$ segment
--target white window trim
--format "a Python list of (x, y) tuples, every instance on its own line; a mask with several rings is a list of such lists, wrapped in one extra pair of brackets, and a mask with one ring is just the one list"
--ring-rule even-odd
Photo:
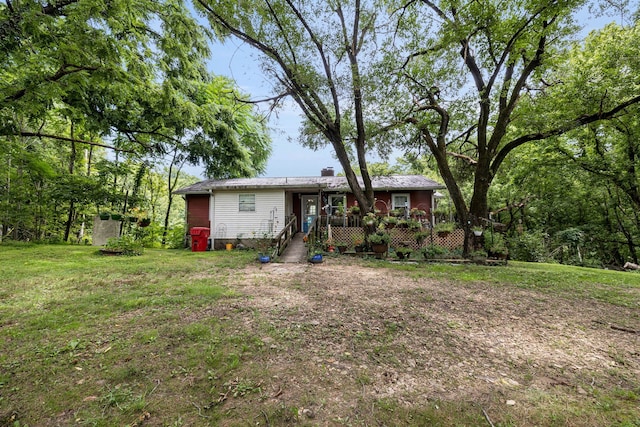
[(407, 209), (410, 209), (411, 206), (410, 193), (392, 193), (391, 197), (392, 201), (392, 209), (403, 208), (405, 208), (405, 206), (397, 206), (396, 203), (396, 197), (398, 196), (402, 196), (406, 197), (407, 201)]
[[(256, 212), (256, 197), (255, 193), (241, 193), (239, 194), (238, 195), (238, 211), (241, 212)], [(244, 195), (244, 197), (251, 196), (253, 199), (253, 209), (242, 209), (243, 205), (243, 201), (242, 199)], [(252, 204), (245, 201), (244, 204), (248, 204), (249, 206)]]
[(341, 200), (343, 204), (344, 211), (346, 212), (347, 207), (346, 206), (347, 199), (345, 194), (332, 194), (328, 195), (328, 200), (331, 207), (332, 215), (334, 215), (337, 211), (339, 205), (333, 205), (333, 200), (337, 199), (341, 199)]

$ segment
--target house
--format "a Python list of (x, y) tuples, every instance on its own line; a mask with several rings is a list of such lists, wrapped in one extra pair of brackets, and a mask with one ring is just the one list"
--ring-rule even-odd
[[(223, 248), (226, 243), (269, 235), (275, 236), (288, 226), (295, 227), (293, 232), (302, 231), (306, 233), (317, 217), (334, 216), (357, 203), (344, 176), (335, 176), (333, 168), (324, 168), (319, 176), (310, 177), (256, 178), (206, 180), (175, 191), (183, 196), (186, 202), (187, 229), (194, 227), (209, 227), (213, 248)], [(382, 215), (392, 209), (408, 209), (417, 208), (426, 212), (429, 219), (435, 203), (433, 194), (444, 186), (421, 175), (394, 175), (373, 178), (372, 183), (376, 200), (375, 207)]]

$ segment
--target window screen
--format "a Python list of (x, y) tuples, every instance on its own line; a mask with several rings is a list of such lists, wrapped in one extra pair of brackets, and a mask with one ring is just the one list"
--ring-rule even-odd
[(255, 212), (255, 194), (240, 194), (239, 197), (239, 211), (242, 212)]

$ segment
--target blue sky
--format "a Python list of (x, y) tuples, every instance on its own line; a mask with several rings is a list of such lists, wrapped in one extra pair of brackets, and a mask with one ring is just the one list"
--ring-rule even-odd
[[(265, 176), (272, 177), (315, 176), (319, 175), (322, 168), (332, 166), (338, 174), (342, 169), (331, 148), (316, 151), (303, 147), (296, 142), (301, 121), (299, 108), (289, 99), (284, 107), (271, 114), (268, 125), (271, 130), (272, 146), (272, 154), (268, 162)], [(269, 83), (258, 66), (257, 54), (249, 46), (243, 45), (234, 39), (229, 39), (223, 44), (212, 44), (212, 57), (208, 63), (209, 70), (214, 73), (232, 78), (244, 92), (248, 94), (254, 100), (267, 98), (274, 95)], [(595, 18), (585, 12), (581, 14), (584, 18), (582, 24), (586, 26), (583, 35), (593, 28), (600, 28), (606, 23), (615, 20), (615, 18)], [(203, 178), (203, 168), (199, 167), (188, 168), (187, 172)], [(262, 108), (268, 108), (266, 104)], [(391, 162), (396, 159), (392, 157)]]
[[(271, 130), (272, 146), (272, 154), (267, 165), (267, 170), (264, 176), (271, 177), (315, 176), (320, 174), (322, 168), (331, 166), (338, 172), (342, 170), (337, 159), (333, 155), (332, 149), (328, 148), (316, 151), (303, 147), (296, 142), (301, 122), (301, 116), (298, 108), (291, 100), (287, 100), (284, 106), (271, 114), (268, 125)], [(274, 95), (270, 85), (259, 68), (257, 60), (252, 57), (254, 54), (251, 48), (231, 39), (222, 44), (216, 44), (212, 46), (212, 57), (208, 64), (209, 70), (216, 74), (233, 78), (242, 91), (250, 95), (251, 100), (265, 99)], [(261, 107), (264, 111), (267, 107), (266, 102)]]

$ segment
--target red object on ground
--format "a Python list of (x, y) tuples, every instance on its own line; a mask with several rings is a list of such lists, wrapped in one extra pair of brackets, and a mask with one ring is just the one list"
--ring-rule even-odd
[(208, 242), (208, 239), (210, 235), (210, 229), (206, 227), (192, 227), (190, 230), (191, 239), (192, 243), (191, 244), (192, 252), (206, 251)]

